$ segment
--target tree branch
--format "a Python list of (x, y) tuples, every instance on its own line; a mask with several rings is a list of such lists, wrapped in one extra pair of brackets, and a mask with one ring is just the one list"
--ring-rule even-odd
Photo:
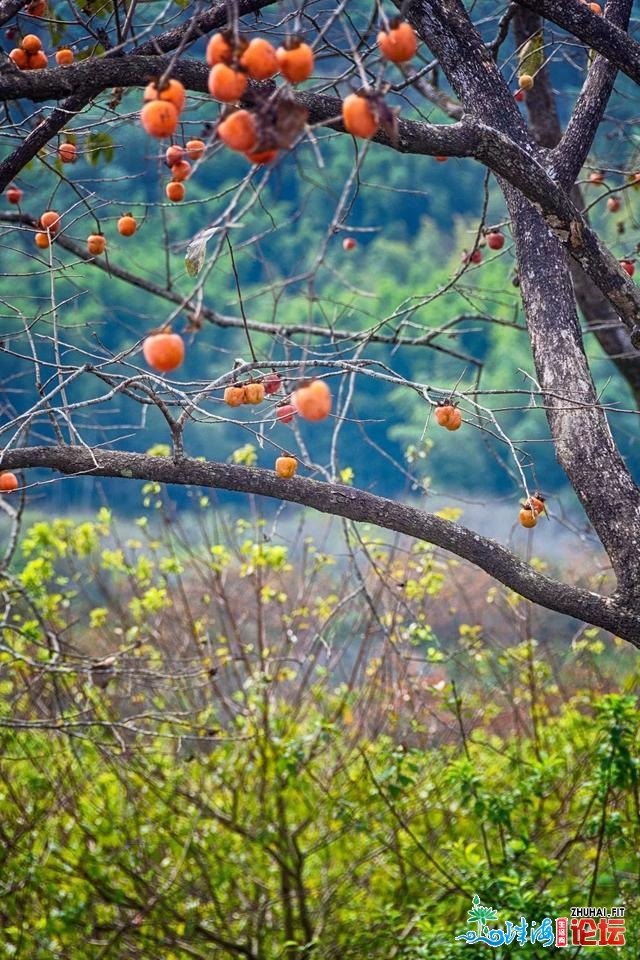
[(422, 510), (351, 487), (301, 478), (282, 480), (269, 470), (185, 458), (180, 460), (129, 453), (100, 450), (91, 451), (77, 446), (53, 446), (4, 450), (2, 457), (2, 469), (50, 468), (64, 474), (116, 477), (172, 484), (183, 484), (255, 494), (304, 505), (324, 513), (374, 525), (431, 543), (471, 562), (525, 598), (553, 610), (606, 629), (640, 647), (640, 607), (627, 606), (621, 598), (603, 596), (574, 586), (569, 586), (539, 573), (496, 541), (484, 537), (453, 522), (443, 520)]
[[(602, 56), (597, 56), (589, 71), (562, 138), (549, 157), (550, 168), (554, 170), (556, 180), (568, 190), (572, 187), (587, 157), (609, 101), (618, 71), (616, 65)], [(608, 0), (607, 7), (608, 22), (625, 29), (628, 27), (632, 0)]]
[(611, 23), (604, 17), (590, 11), (588, 5), (580, 3), (576, 0), (516, 0), (519, 4), (532, 10), (564, 29), (573, 36), (583, 41), (605, 57), (620, 70), (640, 85), (640, 43), (632, 39), (619, 27)]

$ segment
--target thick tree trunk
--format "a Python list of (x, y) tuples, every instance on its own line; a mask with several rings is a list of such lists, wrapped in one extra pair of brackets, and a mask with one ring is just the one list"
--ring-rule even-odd
[(584, 351), (565, 252), (533, 206), (509, 185), (503, 185), (511, 217), (518, 258), (520, 283), (538, 380), (545, 396), (546, 411), (556, 450), (556, 458), (565, 471), (611, 561), (621, 595), (640, 601), (640, 492), (615, 444), (604, 412), (599, 404)]

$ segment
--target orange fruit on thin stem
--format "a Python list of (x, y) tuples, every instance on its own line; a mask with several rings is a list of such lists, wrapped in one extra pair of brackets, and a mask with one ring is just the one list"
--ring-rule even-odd
[(295, 407), (290, 403), (282, 403), (276, 407), (275, 415), (277, 420), (282, 423), (290, 423), (293, 419), (297, 411)]
[(379, 121), (372, 107), (370, 98), (362, 94), (351, 93), (343, 100), (342, 109), (343, 122), (346, 130), (354, 136), (367, 139), (375, 134), (379, 126)]
[(212, 67), (219, 63), (230, 63), (234, 54), (233, 35), (231, 31), (224, 31), (226, 32), (216, 33), (209, 39), (206, 50), (206, 60), (208, 65)]
[(322, 380), (314, 380), (304, 383), (293, 392), (291, 398), (291, 403), (297, 412), (305, 419), (312, 421), (319, 421), (329, 416), (332, 405), (332, 396), (328, 385)]
[(77, 149), (74, 143), (68, 142), (63, 142), (58, 149), (58, 156), (62, 163), (75, 163), (77, 159)]
[(409, 23), (396, 18), (391, 24), (389, 30), (381, 30), (377, 36), (377, 44), (384, 58), (395, 63), (403, 63), (411, 60), (417, 50), (417, 38), (413, 28)]
[(205, 143), (199, 139), (193, 139), (188, 141), (185, 145), (186, 152), (189, 159), (193, 161), (200, 159), (204, 156), (206, 149)]
[(40, 224), (43, 229), (48, 230), (53, 237), (60, 229), (60, 215), (55, 211), (51, 210), (47, 210), (40, 216)]
[(170, 167), (184, 159), (184, 149), (180, 146), (176, 144), (172, 144), (167, 149), (165, 153), (165, 159), (168, 166)]
[(520, 510), (519, 515), (519, 521), (522, 526), (526, 528), (534, 528), (538, 521), (538, 518), (535, 510), (529, 506), (523, 505)]
[(150, 102), (158, 99), (162, 101), (171, 103), (179, 113), (184, 109), (186, 98), (186, 92), (184, 86), (180, 81), (173, 79), (169, 79), (160, 89), (155, 81), (148, 84), (144, 91), (143, 98), (144, 102)]
[(179, 112), (173, 104), (165, 100), (156, 99), (146, 103), (140, 112), (140, 122), (147, 133), (155, 138), (162, 139), (172, 135), (178, 125), (179, 117)]
[(276, 50), (276, 57), (281, 73), (289, 82), (294, 84), (302, 82), (312, 75), (314, 67), (314, 53), (310, 46), (293, 37)]
[(218, 124), (217, 132), (219, 137), (230, 149), (241, 152), (251, 151), (257, 141), (257, 132), (255, 118), (250, 112), (244, 109), (240, 109), (230, 114)]
[(191, 165), (187, 160), (182, 160), (172, 165), (171, 170), (173, 180), (178, 181), (183, 181), (188, 179), (191, 173)]
[(118, 219), (117, 226), (118, 232), (123, 236), (128, 237), (134, 235), (137, 229), (137, 222), (131, 213), (127, 213)]
[(248, 73), (251, 78), (258, 81), (262, 81), (271, 78), (278, 72), (279, 64), (275, 49), (265, 38), (255, 37), (250, 42), (240, 58), (240, 64)]
[(259, 381), (251, 381), (244, 386), (244, 403), (254, 405), (259, 404), (265, 399), (265, 388), (263, 383)]
[(98, 256), (104, 253), (106, 249), (106, 238), (101, 234), (91, 234), (87, 239), (87, 248), (89, 253), (93, 256)]
[(163, 373), (170, 372), (180, 366), (184, 359), (185, 353), (185, 345), (181, 335), (163, 330), (163, 332), (151, 334), (144, 340), (143, 347), (144, 359), (149, 366)]
[(0, 473), (0, 492), (11, 492), (17, 489), (19, 485), (18, 480), (15, 474), (9, 471)]
[(178, 181), (170, 181), (165, 188), (165, 192), (168, 199), (172, 202), (180, 202), (185, 198), (186, 191), (183, 183)]
[(222, 102), (231, 103), (238, 101), (246, 91), (248, 79), (246, 74), (233, 68), (225, 63), (218, 63), (211, 69), (208, 79), (208, 88), (211, 96)]

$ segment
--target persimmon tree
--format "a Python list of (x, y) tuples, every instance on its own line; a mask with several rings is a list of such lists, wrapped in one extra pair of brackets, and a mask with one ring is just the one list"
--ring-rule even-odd
[[(637, 413), (602, 395), (585, 348), (585, 336), (595, 337), (637, 401), (640, 396), (640, 293), (632, 278), (634, 252), (619, 251), (583, 198), (579, 184), (631, 205), (638, 175), (621, 111), (620, 162), (600, 174), (591, 157), (606, 111), (613, 111), (620, 74), (637, 84), (640, 47), (629, 32), (631, 0), (611, 0), (605, 5), (547, 0), (465, 6), (458, 0), (416, 0), (397, 5), (420, 45), (397, 63), (388, 45), (396, 11), (376, 3), (302, 4), (249, 0), (185, 7), (92, 2), (48, 5), (1, 0), (0, 19), (17, 54), (4, 55), (0, 75), (4, 138), (0, 175), (4, 250), (24, 266), (3, 298), (5, 383), (15, 382), (19, 403), (7, 394), (2, 430), (2, 470), (20, 472), (22, 490), (3, 497), (4, 512), (42, 482), (38, 467), (66, 474), (210, 487), (273, 498), (428, 541), (478, 566), (527, 599), (640, 644), (640, 490), (610, 428), (615, 417), (632, 429)], [(463, 290), (477, 319), (490, 321), (464, 285), (483, 270), (487, 254), (515, 257), (517, 310), (529, 338), (533, 367), (523, 392), (517, 370), (500, 391), (523, 409), (544, 410), (555, 454), (609, 562), (616, 586), (601, 593), (545, 575), (526, 555), (413, 503), (379, 496), (348, 483), (340, 458), (342, 428), (355, 418), (359, 386), (367, 379), (405, 399), (384, 406), (387, 420), (418, 404), (430, 429), (448, 428), (452, 444), (478, 430), (495, 442), (517, 483), (527, 525), (540, 537), (554, 535), (532, 500), (535, 475), (530, 457), (511, 439), (478, 376), (469, 387), (461, 382), (469, 365), (482, 366), (455, 337), (460, 317), (442, 317), (436, 327), (424, 325), (421, 311), (437, 300), (445, 314), (447, 290)], [(338, 278), (341, 291), (358, 295), (358, 280), (330, 259), (332, 244), (347, 240), (349, 214), (370, 153), (393, 150), (400, 164), (417, 155), (427, 183), (436, 159), (468, 158), (492, 175), (507, 207), (503, 224), (481, 221), (455, 274), (426, 294), (422, 289), (382, 317), (371, 307), (354, 321), (332, 291), (322, 294), (322, 277)], [(269, 186), (285, 163), (288, 176), (330, 182), (333, 211), (312, 258), (295, 277), (283, 277), (262, 261), (261, 242), (269, 227)], [(74, 299), (106, 277), (148, 293), (155, 305), (141, 324), (117, 315), (123, 335), (106, 345), (98, 324), (89, 338), (73, 330)], [(229, 463), (193, 455), (191, 433), (203, 423), (210, 435), (236, 421), (274, 460), (264, 465)], [(107, 162), (127, 152), (127, 175), (161, 182), (168, 199), (145, 201), (141, 225), (128, 223), (118, 244), (116, 223), (128, 212)], [(185, 197), (180, 276), (170, 266), (150, 277), (132, 269), (125, 244), (144, 243), (162, 265), (170, 256), (166, 216)], [(429, 385), (406, 376), (396, 358), (416, 349), (439, 350), (458, 365), (459, 377)], [(238, 257), (245, 251), (263, 266), (271, 300), (270, 318), (265, 319), (259, 294), (243, 299)], [(144, 453), (142, 425), (153, 411), (163, 418), (171, 449), (163, 458)], [(190, 190), (219, 163), (228, 173), (208, 202), (194, 193), (199, 227), (188, 229)], [(565, 57), (581, 83), (573, 102), (557, 104), (552, 69)], [(207, 290), (222, 270), (238, 292), (230, 315), (209, 303)], [(347, 140), (354, 160), (335, 193), (336, 178), (323, 155)], [(333, 406), (307, 406), (297, 386), (301, 376), (331, 388)], [(99, 436), (100, 416), (115, 418), (125, 400), (141, 419)], [(268, 51), (249, 59), (244, 44), (257, 36), (280, 48), (272, 73)], [(219, 346), (219, 337), (227, 330), (243, 336), (242, 360)], [(296, 476), (277, 475), (271, 467), (277, 456), (296, 453)], [(314, 460), (310, 430), (329, 441), (326, 463)], [(42, 209), (33, 209), (28, 184), (48, 198)], [(229, 148), (238, 149), (235, 183), (229, 184)], [(296, 287), (295, 315), (281, 308), (289, 289)], [(181, 377), (184, 346), (193, 376)], [(18, 301), (33, 288), (36, 307)], [(170, 142), (184, 149), (165, 161)]]

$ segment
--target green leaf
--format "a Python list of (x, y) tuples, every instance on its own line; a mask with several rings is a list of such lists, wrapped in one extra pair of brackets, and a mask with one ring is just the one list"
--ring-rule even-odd
[(534, 76), (542, 68), (544, 61), (544, 36), (541, 29), (536, 34), (532, 35), (520, 49), (519, 54), (519, 73)]

